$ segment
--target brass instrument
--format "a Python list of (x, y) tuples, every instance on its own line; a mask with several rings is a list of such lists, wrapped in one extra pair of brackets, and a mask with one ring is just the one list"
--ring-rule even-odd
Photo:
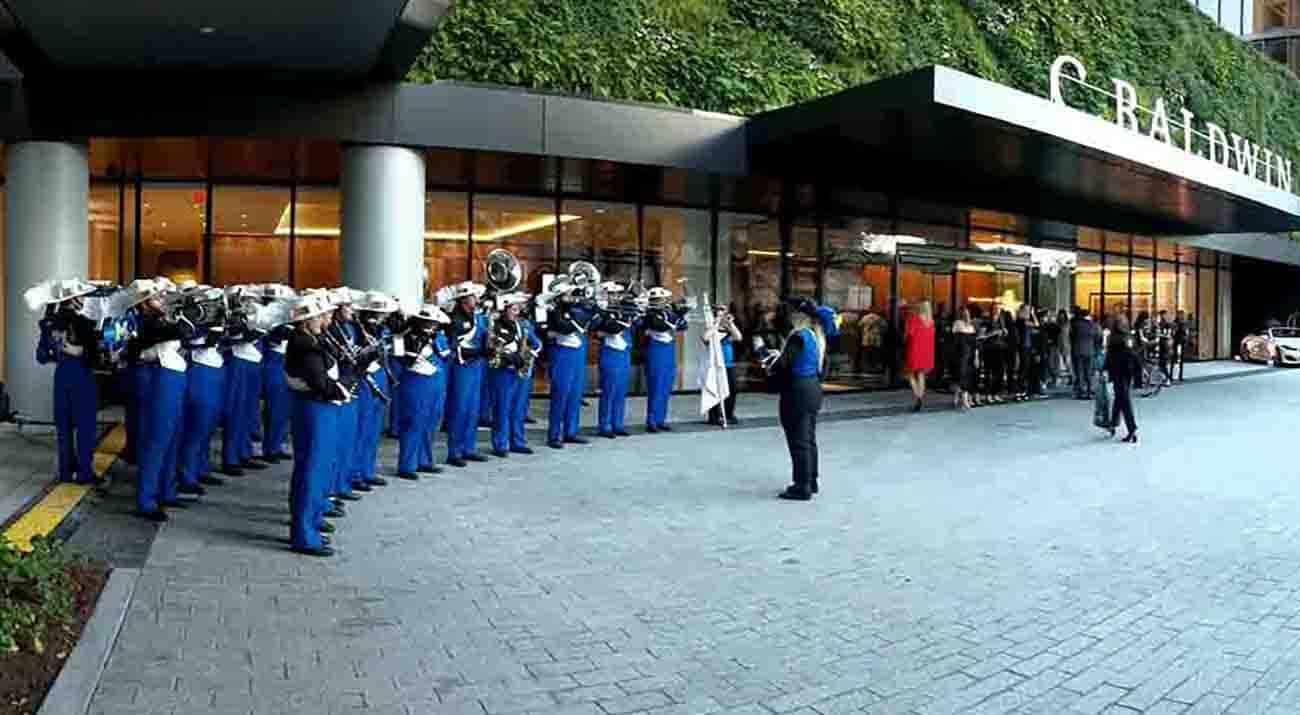
[(488, 368), (505, 368), (506, 343), (497, 336), (495, 328), (499, 312), (496, 305), (496, 297), (514, 291), (522, 281), (522, 266), (516, 257), (507, 250), (498, 248), (489, 253), (484, 262), (485, 283), (493, 293), (493, 300), (484, 305), (484, 311), (487, 317), (488, 331), (486, 342), (488, 349)]
[(364, 355), (368, 350), (355, 345), (343, 335), (336, 335), (331, 331), (340, 330), (336, 323), (328, 326), (317, 337), (333, 352), (337, 355), (340, 362), (347, 363), (357, 373), (374, 395), (386, 404), (391, 402), (391, 397), (385, 393), (365, 370), (363, 365)]

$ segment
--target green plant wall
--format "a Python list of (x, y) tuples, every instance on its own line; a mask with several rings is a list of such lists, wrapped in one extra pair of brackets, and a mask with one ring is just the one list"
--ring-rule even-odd
[[(1061, 53), (1079, 56), (1097, 84), (1118, 76), (1136, 85), (1148, 106), (1155, 96), (1165, 96), (1175, 117), (1181, 104), (1198, 115), (1300, 160), (1300, 83), (1281, 67), (1215, 26), (1186, 0), (457, 0), (409, 75), (412, 82), (448, 79), (496, 83), (598, 97), (668, 104), (738, 114), (754, 114), (930, 64), (943, 64), (1046, 97), (1049, 64)], [(1096, 113), (1108, 111), (1100, 95), (1086, 98)]]

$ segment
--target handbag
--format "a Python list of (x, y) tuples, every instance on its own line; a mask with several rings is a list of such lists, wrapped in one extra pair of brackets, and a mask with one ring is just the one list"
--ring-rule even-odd
[(1103, 376), (1098, 382), (1095, 394), (1093, 424), (1099, 428), (1107, 430), (1112, 429), (1111, 418), (1111, 397), (1109, 380)]

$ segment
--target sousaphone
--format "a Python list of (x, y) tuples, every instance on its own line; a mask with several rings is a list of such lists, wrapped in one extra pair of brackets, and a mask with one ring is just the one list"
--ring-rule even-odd
[(498, 248), (490, 252), (486, 258), (484, 265), (486, 285), (497, 294), (502, 294), (514, 291), (522, 283), (523, 272), (522, 265), (514, 255), (507, 250)]

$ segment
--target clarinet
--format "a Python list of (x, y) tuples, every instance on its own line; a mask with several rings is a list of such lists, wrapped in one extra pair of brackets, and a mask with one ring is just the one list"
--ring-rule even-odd
[(360, 373), (361, 378), (373, 394), (386, 404), (391, 402), (391, 398), (381, 390), (368, 373), (361, 370), (360, 359), (361, 350), (351, 345), (346, 339), (342, 339), (330, 333), (330, 327), (321, 333), (324, 343), (338, 354), (341, 362), (345, 362), (351, 366), (354, 371)]

